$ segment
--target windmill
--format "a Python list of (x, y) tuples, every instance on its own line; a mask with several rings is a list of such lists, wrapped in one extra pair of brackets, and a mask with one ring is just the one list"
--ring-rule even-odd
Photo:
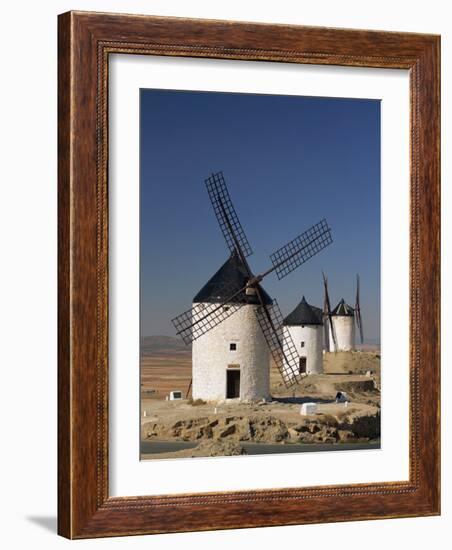
[(294, 386), (300, 380), (298, 352), (285, 331), (282, 313), (276, 301), (270, 299), (260, 285), (263, 279), (274, 272), (280, 280), (332, 243), (331, 231), (326, 221), (322, 220), (270, 255), (272, 266), (258, 276), (253, 274), (247, 259), (252, 254), (252, 250), (232, 203), (222, 172), (213, 173), (205, 181), (210, 200), (220, 227), (231, 255), (230, 262), (237, 264), (245, 272), (244, 283), (238, 289), (236, 282), (222, 281), (221, 297), (211, 303), (203, 303), (184, 312), (171, 320), (178, 334), (188, 346), (241, 309), (247, 303), (258, 305), (253, 309), (270, 352), (286, 387)]
[(291, 313), (285, 317), (284, 324), (290, 334), (299, 354), (300, 372), (307, 375), (312, 374), (323, 374), (323, 340), (325, 324), (323, 310), (308, 303), (304, 295), (301, 300)]
[(329, 341), (328, 348), (330, 352), (343, 351), (349, 351), (355, 349), (355, 324), (359, 331), (361, 345), (363, 342), (363, 329), (360, 302), (360, 279), (358, 274), (356, 277), (356, 290), (355, 309), (347, 304), (343, 298), (339, 302), (335, 308), (331, 310), (326, 276), (323, 272), (324, 292), (324, 307), (325, 335), (329, 335)]

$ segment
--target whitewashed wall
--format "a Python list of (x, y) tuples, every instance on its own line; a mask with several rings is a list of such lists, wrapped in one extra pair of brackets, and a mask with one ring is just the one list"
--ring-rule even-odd
[[(306, 370), (307, 374), (319, 374), (323, 373), (323, 325), (303, 325), (299, 326), (288, 326), (287, 328), (295, 346), (299, 357), (306, 357)], [(285, 349), (287, 346), (286, 341), (285, 343)], [(302, 346), (302, 342), (304, 342), (304, 346)]]
[(332, 318), (333, 326), (336, 338), (337, 350), (334, 349), (334, 342), (331, 335), (331, 327), (329, 324), (329, 334), (330, 350), (331, 352), (338, 351), (350, 351), (355, 349), (355, 322), (353, 316), (333, 316)]
[[(228, 365), (240, 365), (240, 399), (246, 401), (260, 400), (269, 398), (269, 350), (254, 311), (255, 305), (245, 305), (218, 325), (193, 342), (192, 354), (193, 382), (192, 394), (194, 399), (202, 399), (206, 401), (223, 401), (226, 397), (226, 373)], [(237, 351), (230, 351), (230, 343), (236, 343)], [(199, 308), (203, 304), (194, 304), (193, 308)]]

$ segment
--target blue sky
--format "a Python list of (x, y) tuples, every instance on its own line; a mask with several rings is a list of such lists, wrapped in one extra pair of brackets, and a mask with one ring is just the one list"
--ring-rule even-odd
[(326, 218), (332, 230), (333, 244), (279, 282), (274, 274), (265, 279), (263, 286), (279, 303), (284, 314), (289, 313), (305, 294), (307, 301), (322, 308), (323, 303), (322, 268), (328, 276), (331, 301), (333, 308), (342, 297), (354, 307), (356, 272), (361, 275), (361, 303), (365, 340), (372, 342), (380, 339), (380, 101), (374, 100), (175, 91), (142, 89), (141, 94), (140, 146), (141, 178), (141, 335), (176, 335), (170, 319), (190, 307), (192, 298), (228, 257), (229, 253), (213, 212), (203, 181), (212, 172), (223, 171), (232, 200), (254, 253), (249, 259), (253, 272), (261, 272), (270, 266), (269, 255), (322, 218)]

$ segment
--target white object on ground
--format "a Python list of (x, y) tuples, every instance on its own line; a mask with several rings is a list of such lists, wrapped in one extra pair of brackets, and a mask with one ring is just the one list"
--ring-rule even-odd
[(301, 407), (300, 414), (302, 415), (306, 415), (315, 414), (317, 410), (317, 404), (312, 402), (308, 403), (303, 403)]
[(182, 399), (182, 392), (180, 391), (171, 391), (169, 396), (169, 400), (178, 400)]

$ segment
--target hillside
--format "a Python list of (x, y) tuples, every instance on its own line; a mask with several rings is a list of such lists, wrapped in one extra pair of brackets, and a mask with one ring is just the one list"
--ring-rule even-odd
[(151, 336), (143, 337), (141, 341), (141, 347), (142, 355), (163, 354), (170, 354), (180, 352), (190, 352), (191, 348), (185, 344), (180, 338), (168, 336), (159, 335), (155, 336)]

